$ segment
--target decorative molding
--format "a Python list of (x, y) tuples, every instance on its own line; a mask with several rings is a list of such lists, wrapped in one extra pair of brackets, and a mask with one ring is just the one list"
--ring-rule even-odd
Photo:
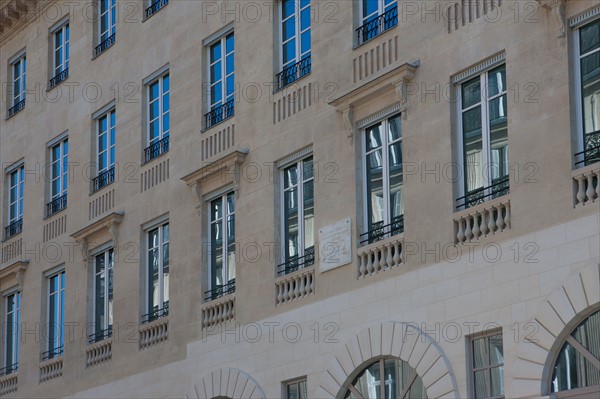
[(18, 287), (22, 290), (24, 281), (25, 273), (29, 264), (29, 260), (22, 261), (18, 261), (0, 270), (0, 281), (14, 276), (17, 282)]
[(600, 5), (595, 7), (569, 19), (569, 28), (576, 28), (590, 22), (594, 19), (600, 17)]
[(313, 152), (313, 148), (312, 145), (302, 149), (276, 162), (275, 164), (278, 169), (280, 169), (295, 163), (301, 159), (304, 158)]
[(213, 371), (204, 375), (198, 382), (193, 385), (186, 395), (187, 399), (214, 398), (251, 399), (266, 399), (266, 395), (258, 383), (250, 376), (241, 370), (233, 368), (224, 368), (222, 369)]
[(360, 120), (360, 121), (356, 122), (356, 127), (359, 129), (363, 129), (369, 126), (387, 118), (401, 111), (401, 104), (397, 103), (378, 112)]
[(557, 38), (562, 38), (566, 36), (566, 0), (538, 0), (543, 8), (553, 11), (557, 19), (559, 24), (559, 28), (557, 34)]
[(505, 62), (506, 56), (505, 51), (486, 60), (451, 77), (451, 84), (457, 84), (461, 83), (481, 74), (482, 72), (493, 68)]
[(89, 243), (91, 238), (97, 235), (108, 232), (112, 239), (115, 247), (117, 246), (118, 232), (118, 227), (122, 221), (124, 216), (124, 212), (114, 212), (110, 214), (71, 235), (79, 244), (81, 249), (84, 263), (86, 266), (90, 255)]

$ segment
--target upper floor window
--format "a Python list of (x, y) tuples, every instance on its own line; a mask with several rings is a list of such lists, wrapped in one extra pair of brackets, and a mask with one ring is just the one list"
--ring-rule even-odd
[(4, 347), (4, 364), (2, 368), (0, 368), (0, 376), (12, 373), (18, 371), (19, 353), (19, 332), (20, 318), (21, 296), (20, 292), (16, 291), (5, 296), (5, 310)]
[(581, 107), (581, 113), (583, 137), (577, 141), (582, 141), (582, 152), (576, 153), (576, 165), (588, 165), (600, 161), (600, 18), (590, 23), (579, 28), (577, 32), (579, 73), (579, 84)]
[(373, 242), (404, 232), (403, 176), (401, 118), (399, 114), (369, 127), (365, 131), (364, 155), (365, 175), (365, 183), (366, 225), (368, 230), (359, 237), (362, 244)]
[(26, 90), (26, 55), (24, 54), (10, 64), (12, 83), (12, 97), (10, 100), (11, 107), (8, 112), (8, 119), (24, 108), (25, 104)]
[(281, 55), (281, 72), (276, 75), (276, 89), (280, 89), (311, 72), (311, 13), (310, 0), (281, 0), (280, 9), (280, 18), (281, 24), (280, 29), (281, 47), (280, 51)]
[(148, 162), (153, 159), (169, 151), (170, 117), (170, 78), (168, 73), (148, 84), (148, 104), (147, 113), (148, 117), (147, 134), (148, 147), (144, 151), (144, 162)]
[(234, 95), (235, 91), (234, 66), (234, 33), (232, 32), (220, 38), (209, 47), (209, 70), (210, 86), (209, 97), (210, 111), (205, 116), (205, 126), (208, 128), (234, 115)]
[(205, 300), (212, 300), (225, 295), (230, 294), (235, 292), (236, 263), (235, 232), (235, 196), (232, 191), (220, 197), (215, 199), (210, 202), (210, 255), (209, 259), (210, 267), (210, 289), (207, 293)]
[(501, 65), (461, 84), (459, 94), (459, 116), (458, 121), (460, 134), (464, 179), (462, 189), (463, 196), (457, 200), (457, 208), (466, 208), (509, 193), (509, 156), (508, 147), (506, 66)]
[(9, 185), (8, 208), (8, 225), (5, 229), (5, 240), (21, 232), (23, 225), (23, 210), (24, 204), (23, 200), (24, 186), (24, 165), (21, 165), (11, 172), (10, 171), (8, 181)]
[(169, 224), (167, 223), (147, 231), (147, 259), (148, 267), (147, 275), (148, 279), (147, 284), (147, 313), (142, 318), (142, 322), (148, 322), (164, 316), (168, 315), (169, 311)]
[(307, 390), (307, 382), (306, 378), (301, 379), (285, 383), (285, 399), (308, 399)]
[(95, 48), (95, 56), (98, 56), (113, 45), (115, 41), (117, 14), (117, 0), (98, 0), (98, 44)]
[(66, 208), (67, 204), (68, 174), (68, 139), (64, 139), (51, 147), (50, 151), (51, 155), (51, 164), (50, 169), (51, 173), (50, 190), (50, 201), (47, 205), (47, 216), (52, 215)]
[(471, 339), (470, 344), (470, 350), (471, 358), (469, 367), (470, 371), (471, 385), (471, 396), (476, 399), (491, 398), (504, 398), (504, 372), (503, 338), (501, 332), (494, 332), (483, 336)]
[(397, 0), (361, 0), (361, 26), (356, 30), (358, 45), (359, 45), (398, 25), (398, 9)]
[(314, 264), (315, 260), (314, 239), (314, 178), (313, 157), (308, 157), (284, 169), (282, 173), (283, 192), (282, 197), (282, 213), (283, 221), (282, 225), (283, 261), (277, 268), (278, 275), (284, 275)]
[(95, 192), (114, 182), (115, 177), (116, 141), (115, 131), (116, 117), (115, 110), (112, 109), (99, 117), (96, 121), (96, 166), (97, 164), (96, 176), (92, 181), (92, 192)]
[(114, 250), (110, 249), (95, 256), (94, 261), (94, 333), (89, 336), (89, 343), (99, 342), (108, 337), (112, 336), (113, 318), (113, 280)]
[(53, 72), (48, 87), (53, 88), (67, 78), (69, 73), (69, 38), (70, 34), (69, 23), (68, 21), (52, 31), (53, 56), (52, 58)]
[(168, 5), (169, 1), (170, 0), (145, 0), (144, 4), (148, 7), (144, 10), (144, 20), (149, 18), (152, 16), (167, 5)]
[(65, 271), (63, 270), (47, 278), (47, 318), (48, 328), (46, 345), (47, 351), (42, 354), (42, 360), (51, 359), (62, 355), (64, 351), (64, 327), (65, 305)]

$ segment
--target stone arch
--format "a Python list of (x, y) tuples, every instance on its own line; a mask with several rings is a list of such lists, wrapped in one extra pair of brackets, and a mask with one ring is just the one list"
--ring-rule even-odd
[(219, 398), (242, 399), (265, 399), (266, 397), (263, 390), (257, 382), (247, 374), (239, 369), (229, 368), (221, 368), (223, 369), (213, 371), (205, 375), (196, 383), (193, 386), (187, 394), (185, 398), (192, 399), (204, 399)]
[[(539, 305), (532, 325), (536, 330), (530, 329), (531, 334), (520, 338), (517, 357), (512, 368), (513, 379), (511, 389), (511, 396), (532, 396), (547, 395), (548, 388), (549, 370), (565, 336), (596, 309), (600, 303), (600, 263), (579, 271), (551, 294), (548, 299)], [(524, 328), (519, 328), (520, 333), (524, 332)]]
[(315, 397), (324, 398), (339, 398), (342, 394), (341, 389), (366, 365), (372, 360), (386, 356), (395, 357), (407, 362), (410, 366), (416, 370), (426, 388), (428, 398), (433, 399), (442, 397), (459, 398), (458, 391), (455, 378), (450, 363), (439, 346), (430, 336), (426, 334), (415, 324), (398, 322), (398, 323), (387, 322), (363, 330), (350, 340), (336, 353), (327, 370), (322, 375)]

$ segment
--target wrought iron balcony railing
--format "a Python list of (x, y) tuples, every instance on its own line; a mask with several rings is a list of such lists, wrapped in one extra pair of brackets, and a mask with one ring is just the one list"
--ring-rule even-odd
[(5, 227), (5, 239), (8, 239), (22, 232), (23, 224), (23, 220), (22, 218), (17, 220)]
[(314, 246), (305, 249), (305, 255), (301, 257), (295, 256), (290, 258), (287, 262), (277, 265), (276, 269), (278, 277), (289, 274), (312, 265), (315, 263), (315, 255)]
[(292, 83), (298, 79), (310, 73), (311, 71), (311, 56), (309, 55), (297, 63), (285, 68), (284, 70), (276, 75), (276, 87), (275, 91), (277, 91)]
[(144, 164), (159, 156), (169, 151), (169, 135), (161, 140), (157, 141), (144, 149)]
[(168, 301), (164, 304), (163, 308), (159, 308), (155, 307), (152, 311), (146, 314), (142, 315), (142, 324), (148, 323), (161, 318), (164, 317), (168, 316), (169, 312), (169, 303)]
[(15, 105), (8, 110), (8, 114), (7, 118), (10, 118), (20, 111), (25, 107), (25, 103), (26, 99), (23, 99), (15, 104)]
[(144, 18), (147, 19), (149, 18), (167, 5), (168, 5), (169, 1), (170, 0), (155, 0), (149, 7), (145, 9), (144, 14)]
[(581, 167), (578, 165), (587, 166), (600, 161), (600, 131), (596, 131), (584, 135), (584, 146), (585, 150), (575, 154), (576, 159), (582, 159), (575, 163), (576, 167)]
[(509, 176), (505, 176), (493, 180), (491, 186), (476, 189), (471, 191), (466, 195), (457, 199), (457, 209), (464, 209), (483, 203), (487, 200), (497, 198), (509, 194)]
[(69, 77), (69, 68), (66, 68), (51, 79), (50, 80), (48, 84), (48, 90), (52, 89), (53, 88), (65, 80)]
[(106, 329), (97, 331), (95, 333), (88, 335), (88, 343), (91, 344), (99, 342), (111, 337), (113, 333), (113, 327), (111, 326)]
[(58, 356), (59, 356), (63, 355), (64, 351), (64, 345), (61, 345), (61, 346), (54, 348), (42, 353), (42, 361), (52, 359)]
[(0, 377), (14, 373), (18, 371), (18, 362), (13, 364), (12, 364), (0, 369)]
[(46, 206), (46, 215), (49, 216), (61, 211), (67, 207), (67, 194), (64, 194), (63, 196), (56, 198), (49, 202)]
[(116, 40), (115, 34), (113, 34), (110, 36), (95, 47), (95, 57), (99, 56), (101, 54), (109, 48), (115, 43), (115, 38)]
[(398, 8), (397, 6), (387, 11), (376, 18), (367, 22), (363, 25), (356, 29), (357, 39), (357, 44), (360, 45), (376, 37), (382, 33), (398, 25)]
[(205, 292), (205, 301), (211, 301), (227, 295), (235, 293), (235, 279), (231, 279), (227, 284), (218, 285), (214, 288)]
[(391, 223), (384, 225), (383, 222), (379, 222), (371, 224), (369, 231), (360, 235), (360, 244), (363, 245), (370, 244), (401, 233), (404, 231), (404, 214), (396, 217), (392, 218)]
[(114, 183), (115, 177), (115, 169), (116, 168), (112, 167), (109, 169), (99, 173), (96, 177), (92, 179), (91, 192), (94, 193), (111, 184)]
[(205, 115), (205, 125), (206, 129), (207, 129), (233, 116), (234, 116), (234, 99), (232, 99), (227, 102), (213, 109)]

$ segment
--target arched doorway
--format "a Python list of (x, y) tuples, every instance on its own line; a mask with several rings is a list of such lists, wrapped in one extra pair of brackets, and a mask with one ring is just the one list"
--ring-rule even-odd
[(594, 312), (568, 333), (562, 341), (557, 344), (560, 350), (551, 357), (550, 378), (548, 382), (547, 392), (558, 398), (579, 398), (600, 397), (600, 311), (597, 306)]
[(366, 364), (362, 369), (357, 370), (358, 374), (344, 385), (338, 396), (347, 399), (427, 399), (425, 387), (422, 380), (418, 375), (415, 369), (411, 367), (408, 363), (398, 358), (390, 357), (383, 357)]

